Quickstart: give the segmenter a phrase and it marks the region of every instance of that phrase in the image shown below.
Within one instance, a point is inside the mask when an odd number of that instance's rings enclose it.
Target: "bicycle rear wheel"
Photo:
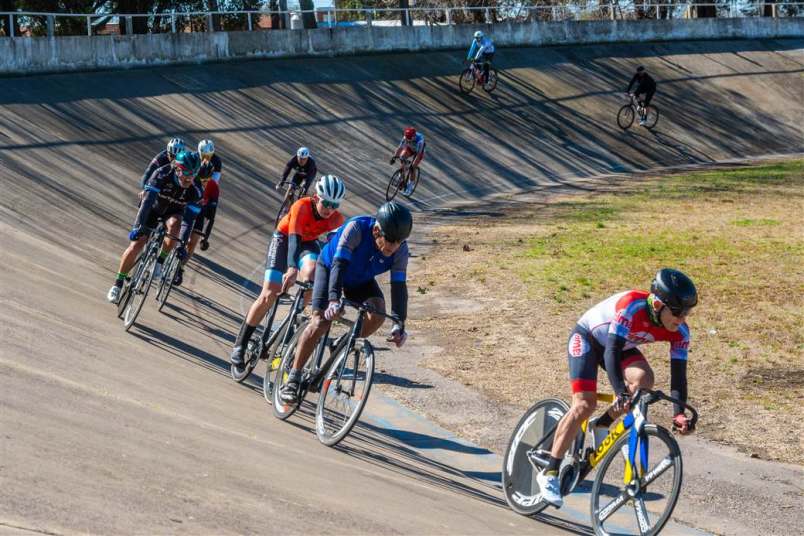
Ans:
[[[471,68],[467,68],[462,71],[459,80],[459,87],[462,93],[467,94],[471,93],[475,86],[476,82],[474,75]]]
[[[316,413],[316,433],[320,442],[328,446],[335,446],[349,433],[359,418],[366,404],[372,385],[374,366],[374,351],[368,340],[357,340],[351,351],[347,355],[345,347],[333,362],[324,378],[319,396]]]
[[[533,515],[549,506],[541,500],[541,491],[536,479],[536,474],[542,468],[534,467],[529,458],[528,454],[537,444],[539,457],[545,459],[545,466],[553,443],[553,437],[543,440],[546,434],[554,430],[558,423],[569,409],[568,405],[560,399],[546,399],[536,403],[526,411],[515,428],[504,455],[502,473],[502,486],[507,504],[517,513],[528,516]]]
[[[659,118],[659,113],[658,109],[652,106],[648,106],[646,112],[645,125],[644,125],[647,129],[651,129],[655,127],[658,122]]]
[[[607,535],[612,531],[621,534],[657,535],[669,519],[677,501],[682,483],[682,457],[677,442],[667,430],[659,426],[649,424],[644,426],[644,436],[641,441],[648,440],[647,463],[644,474],[639,476],[626,466],[630,432],[619,438],[606,455],[599,467],[591,491],[591,513],[593,526],[596,534]],[[637,465],[640,456],[637,452]]]
[[[270,337],[270,333],[277,308],[279,304],[279,299],[276,299],[267,316],[263,328],[258,335],[256,332],[247,342],[244,354],[244,366],[241,368],[230,363],[230,374],[233,380],[241,384],[251,373],[258,363],[264,348],[264,342]],[[273,377],[266,376],[263,381],[272,381]]]
[[[386,200],[389,202],[393,200],[402,187],[401,172],[398,168],[392,175],[388,184],[386,191]]]
[[[123,321],[125,330],[128,331],[133,326],[144,303],[151,285],[157,260],[158,249],[153,249],[143,261],[144,265],[138,278],[132,280],[131,291],[132,295],[123,313]]]
[[[498,74],[495,68],[490,68],[489,72],[488,79],[483,86],[484,90],[488,93],[491,93],[496,88],[498,80]]]
[[[157,300],[159,304],[158,309],[161,312],[166,302],[174,283],[174,279],[180,265],[180,262],[177,257],[176,252],[176,248],[174,247],[164,264],[164,269],[160,283],[160,291],[157,295]]]
[[[303,321],[298,328],[289,342],[283,353],[282,359],[279,365],[276,369],[274,378],[270,385],[270,393],[268,390],[268,382],[263,382],[263,389],[265,398],[272,401],[273,411],[274,415],[281,420],[285,420],[295,413],[300,406],[301,400],[298,403],[290,404],[283,402],[280,397],[281,389],[286,385],[293,362],[295,358],[295,354],[297,343],[307,324],[307,321]],[[314,356],[310,356],[307,365],[308,367]],[[272,360],[269,364],[269,372],[271,367]]]
[[[631,127],[634,121],[635,117],[635,113],[633,108],[630,104],[628,105],[623,105],[620,109],[617,115],[617,120],[618,126],[624,130],[626,130]]]

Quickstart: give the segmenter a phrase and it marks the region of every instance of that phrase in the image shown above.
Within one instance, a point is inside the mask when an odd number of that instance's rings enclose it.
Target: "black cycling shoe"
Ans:
[[[298,402],[299,382],[291,380],[283,386],[280,392],[280,398],[282,402],[289,404],[294,404]]]
[[[245,363],[244,362],[244,358],[245,348],[241,346],[235,346],[232,351],[230,358],[230,362],[237,367],[243,367]]]
[[[174,277],[173,285],[178,287],[182,285],[183,279],[183,269],[179,268],[176,273]]]

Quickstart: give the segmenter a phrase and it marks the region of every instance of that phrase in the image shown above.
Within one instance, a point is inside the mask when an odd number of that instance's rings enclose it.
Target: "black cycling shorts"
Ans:
[[[312,297],[312,309],[323,311],[328,307],[329,301],[329,281],[330,269],[318,261],[316,267]],[[384,297],[383,293],[375,279],[371,279],[363,283],[355,286],[344,286],[343,293],[345,298],[354,302],[363,303],[373,298],[378,298],[384,301]]]
[[[281,284],[283,276],[288,267],[288,236],[279,232],[275,232],[272,237],[266,256],[266,264],[264,280],[276,284]],[[302,265],[308,258],[315,262],[320,252],[320,247],[317,240],[312,241],[303,242],[299,245],[300,251],[299,256],[299,260],[297,268],[301,269]]]

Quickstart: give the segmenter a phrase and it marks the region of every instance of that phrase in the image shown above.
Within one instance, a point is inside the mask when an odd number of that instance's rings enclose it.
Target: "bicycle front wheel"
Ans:
[[[145,263],[139,277],[132,280],[130,291],[132,295],[123,313],[123,319],[125,331],[129,331],[135,322],[147,297],[153,279],[155,266],[157,261],[157,251],[155,248],[152,254],[145,258],[143,262]]]
[[[490,68],[489,72],[488,79],[483,86],[484,90],[488,93],[490,93],[496,88],[498,80],[498,74],[495,68]]]
[[[284,351],[281,362],[277,368],[272,382],[264,380],[263,385],[264,397],[268,400],[272,401],[274,415],[281,420],[285,420],[291,416],[299,408],[301,401],[291,404],[282,401],[280,397],[281,390],[287,383],[295,356],[296,347],[299,339],[306,327],[307,323],[305,320],[297,329]],[[269,370],[266,375],[271,372],[273,358],[269,364]],[[313,358],[313,355],[308,360],[307,367]]]
[[[420,177],[420,171],[419,167],[415,167],[409,174],[409,181],[412,181],[412,187],[410,188],[410,192],[406,194],[406,198],[411,198],[416,189],[419,183]]]
[[[630,105],[623,105],[620,109],[617,115],[617,121],[618,125],[621,129],[626,130],[631,127],[634,121],[635,117],[635,113],[633,107]]]
[[[398,168],[392,175],[387,187],[386,192],[386,199],[388,202],[392,201],[400,190],[402,186],[402,176],[401,172]]]
[[[157,295],[157,300],[159,304],[158,309],[161,312],[173,287],[175,277],[180,265],[180,262],[177,257],[174,248],[165,262],[165,267],[160,284],[160,291]]]
[[[607,535],[613,532],[624,534],[657,535],[669,519],[677,501],[682,483],[682,456],[677,442],[665,428],[654,425],[645,425],[644,434],[640,441],[646,441],[645,448],[647,463],[642,474],[636,474],[638,469],[630,467],[627,461],[630,434],[623,434],[611,448],[599,467],[591,491],[591,513],[594,530],[597,535]],[[636,459],[639,466],[640,453],[637,451]]]
[[[374,351],[368,340],[358,340],[347,355],[345,348],[333,362],[326,374],[321,387],[316,412],[316,433],[320,442],[328,446],[333,446],[340,442],[351,430],[359,418],[368,399],[372,383],[374,368]]]
[[[652,106],[648,106],[647,108],[645,120],[645,125],[644,125],[647,129],[651,129],[655,127],[658,122],[659,117],[659,113],[658,109]]]
[[[279,223],[283,217],[287,214],[291,206],[295,201],[295,195],[290,191],[285,197],[275,219],[275,228],[278,227]]]
[[[509,441],[503,460],[502,485],[507,504],[517,513],[528,516],[533,515],[545,509],[548,505],[541,500],[541,491],[535,477],[542,467],[535,466],[531,460],[531,453],[536,446],[535,454],[546,462],[553,444],[553,433],[559,422],[569,409],[568,405],[560,399],[546,399],[538,402],[528,409],[515,428]],[[550,432],[550,437],[544,438]]]
[[[471,93],[476,83],[475,77],[473,73],[471,67],[463,70],[460,76],[459,81],[459,87],[462,93],[467,94]]]

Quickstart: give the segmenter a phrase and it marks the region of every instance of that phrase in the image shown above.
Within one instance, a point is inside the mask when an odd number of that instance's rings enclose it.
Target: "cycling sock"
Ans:
[[[115,285],[121,288],[123,284],[125,279],[128,275],[128,273],[118,272],[116,278]]]
[[[251,337],[257,326],[252,326],[248,325],[246,321],[244,321],[237,336],[235,343],[235,346],[243,346]]]
[[[164,261],[168,254],[168,252],[167,251],[163,249],[164,250],[160,250],[159,256],[157,260],[160,264]]]
[[[613,419],[607,411],[596,421],[595,425],[598,427],[602,427],[609,428],[613,422]]]
[[[545,470],[545,474],[548,475],[557,476],[562,460],[561,458],[556,458],[551,455],[547,466]]]

